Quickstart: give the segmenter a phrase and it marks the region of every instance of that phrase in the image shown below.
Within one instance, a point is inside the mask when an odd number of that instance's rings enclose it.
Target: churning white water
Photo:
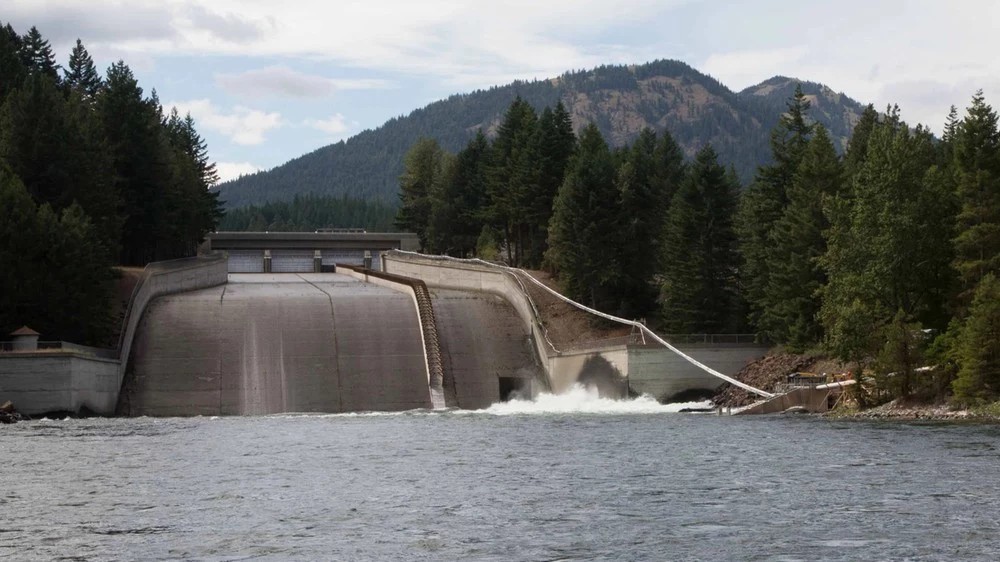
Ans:
[[[596,387],[587,387],[575,383],[567,392],[556,394],[543,393],[530,400],[515,399],[507,402],[497,403],[485,409],[475,412],[496,415],[568,414],[612,414],[610,415],[675,413],[688,409],[701,409],[713,407],[710,401],[681,403],[661,404],[648,394],[629,399],[621,399],[601,398]]]

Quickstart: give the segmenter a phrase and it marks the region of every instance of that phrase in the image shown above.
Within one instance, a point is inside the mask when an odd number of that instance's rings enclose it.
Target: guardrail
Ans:
[[[663,334],[662,337],[668,341],[675,344],[739,344],[743,345],[748,344],[759,344],[755,334]]]

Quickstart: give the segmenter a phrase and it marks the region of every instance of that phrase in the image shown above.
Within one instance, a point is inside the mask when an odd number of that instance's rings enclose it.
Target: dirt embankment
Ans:
[[[798,372],[819,374],[830,373],[840,373],[846,370],[844,365],[836,361],[803,355],[786,353],[772,353],[747,365],[732,377],[738,380],[759,389],[771,392],[777,391],[777,386],[786,382],[788,375]],[[749,405],[760,400],[759,396],[727,383],[720,387],[713,398],[714,403],[723,407],[741,407]]]
[[[586,342],[598,342],[604,340],[626,339],[632,330],[630,326],[609,322],[573,306],[557,298],[527,279],[521,279],[529,295],[535,304],[550,340],[558,350],[579,345]],[[542,271],[528,271],[533,277],[552,289],[559,291],[558,287],[550,274]]]

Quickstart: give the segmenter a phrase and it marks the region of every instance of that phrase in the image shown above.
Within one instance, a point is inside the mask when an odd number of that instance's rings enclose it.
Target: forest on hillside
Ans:
[[[831,354],[854,366],[856,376],[873,372],[874,383],[859,401],[870,406],[900,396],[951,397],[957,404],[979,406],[1000,399],[1000,165],[1000,137],[997,114],[978,91],[962,117],[953,106],[940,141],[923,125],[912,127],[901,120],[896,106],[879,113],[870,105],[864,111],[842,156],[827,128],[810,117],[811,103],[800,87],[795,89],[770,136],[770,164],[760,166],[746,188],[708,142],[689,160],[671,134],[646,129],[629,145],[612,149],[595,123],[575,135],[567,109],[558,101],[538,115],[531,103],[518,97],[508,108],[492,141],[481,132],[454,154],[429,137],[418,141],[407,152],[398,186],[402,203],[397,226],[417,233],[426,252],[503,261],[518,267],[550,269],[568,296],[602,311],[647,321],[670,333],[725,333],[755,331],[760,339],[797,352],[813,350]]]
[[[65,67],[58,65],[50,44],[34,26],[21,36],[8,24],[0,23],[0,333],[5,334],[26,324],[49,338],[105,346],[115,319],[110,317],[115,264],[141,266],[153,261],[194,255],[206,232],[213,230],[222,213],[216,194],[207,190],[218,178],[191,117],[164,113],[154,91],[147,97],[127,65],[121,61],[112,64],[102,78],[84,45],[78,39]]]
[[[769,163],[768,131],[778,122],[795,81],[778,77],[736,94],[717,81],[679,61],[663,60],[636,66],[603,66],[592,70],[568,72],[556,79],[515,83],[451,97],[386,122],[381,126],[292,160],[272,170],[258,172],[217,186],[227,209],[279,200],[290,200],[297,194],[345,196],[396,203],[395,192],[405,153],[419,138],[434,138],[444,149],[454,153],[475,137],[479,128],[492,138],[507,106],[517,97],[538,111],[562,101],[577,131],[592,121],[613,147],[634,142],[641,130],[627,123],[641,123],[659,133],[668,132],[689,158],[705,144],[711,143],[722,161],[732,165],[744,184],[752,178],[757,165]],[[820,101],[812,117],[827,128],[840,152],[863,106],[816,83],[802,82],[804,93]]]
[[[395,230],[394,221],[398,206],[378,201],[369,201],[343,197],[337,198],[306,195],[296,197],[290,201],[271,202],[228,210],[217,227],[221,231],[237,231],[308,232],[323,228],[357,228],[372,232],[391,232]]]

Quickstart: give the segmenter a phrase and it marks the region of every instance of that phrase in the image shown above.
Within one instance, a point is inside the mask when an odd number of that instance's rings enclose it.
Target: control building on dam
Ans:
[[[207,235],[206,246],[210,250],[227,252],[228,258],[228,272],[233,273],[299,273],[332,271],[336,264],[370,267],[377,270],[381,267],[380,260],[374,258],[381,252],[394,249],[415,250],[420,247],[417,235],[410,233],[371,233],[350,229],[310,233],[300,232],[218,232]]]
[[[645,345],[640,341],[606,341],[558,349],[546,338],[543,321],[520,280],[508,271],[483,265],[450,262],[391,250],[406,247],[407,238],[365,240],[358,232],[349,240],[353,246],[314,246],[334,239],[305,235],[253,233],[243,237],[222,233],[212,236],[214,256],[150,266],[132,298],[115,361],[103,358],[100,391],[77,392],[91,383],[71,373],[30,377],[28,355],[17,364],[31,384],[4,386],[5,359],[0,353],[0,400],[11,399],[25,413],[90,410],[96,413],[139,416],[252,415],[292,412],[400,411],[421,408],[479,409],[512,397],[526,397],[542,391],[560,392],[579,382],[597,386],[605,396],[647,393],[665,401],[691,390],[711,391],[722,382],[666,349]],[[683,346],[686,353],[723,372],[733,373],[764,352],[753,344],[707,342]],[[343,263],[331,273],[324,252],[364,259],[365,249],[372,254],[372,269]],[[250,252],[260,252],[259,272],[244,273]],[[274,271],[285,258],[300,271]],[[271,272],[264,272],[264,249],[270,251]],[[306,268],[306,251],[311,252],[311,268]]]

